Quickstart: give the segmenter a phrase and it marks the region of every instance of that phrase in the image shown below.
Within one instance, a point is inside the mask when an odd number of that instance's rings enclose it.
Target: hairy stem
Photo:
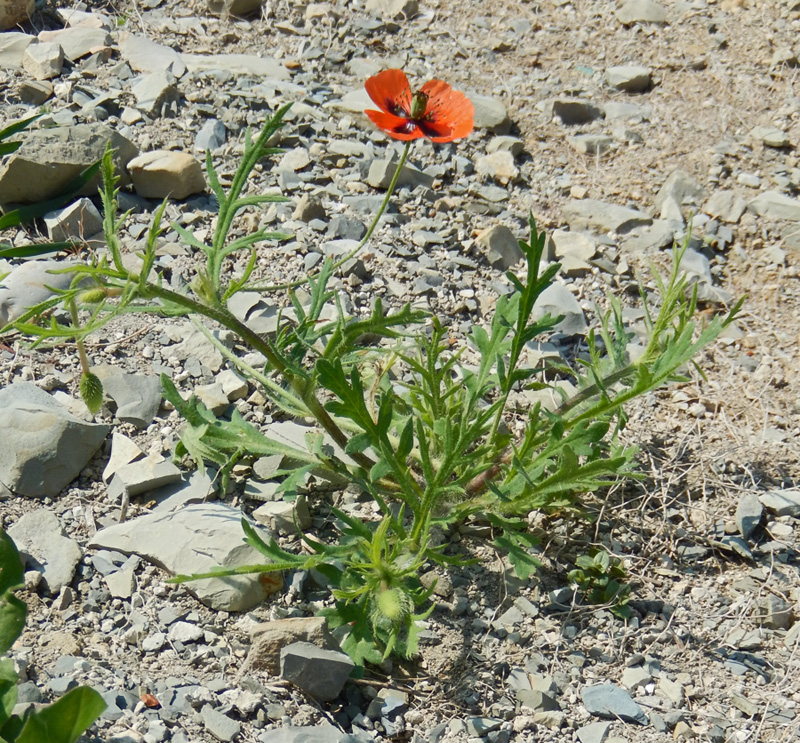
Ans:
[[[310,412],[322,427],[340,447],[345,448],[349,439],[317,399],[307,380],[292,371],[268,341],[250,329],[224,308],[206,305],[191,298],[153,284],[146,284],[146,294],[177,304],[190,310],[195,313],[205,316],[232,330],[255,350],[261,352],[267,359],[272,368],[289,382],[294,392],[308,408]],[[351,457],[360,466],[369,470],[375,463],[363,453],[351,453]]]

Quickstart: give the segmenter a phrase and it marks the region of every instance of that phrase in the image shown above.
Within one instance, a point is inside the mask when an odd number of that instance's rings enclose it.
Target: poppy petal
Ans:
[[[452,136],[453,128],[445,122],[441,121],[430,121],[424,120],[417,123],[417,124],[425,136],[432,141],[436,142],[449,141]]]
[[[421,91],[428,95],[428,106],[426,112],[426,119],[431,122],[446,124],[450,130],[449,136],[443,133],[432,141],[449,141],[467,136],[473,130],[474,108],[472,103],[463,93],[454,90],[446,83],[440,80],[431,80],[422,87]]]
[[[411,89],[407,78],[404,72],[398,69],[387,69],[368,79],[365,84],[366,90],[371,99],[382,112],[395,114],[400,110],[404,112],[406,116],[410,116],[411,98]]]
[[[371,110],[364,111],[370,119],[381,129],[390,135],[392,138],[404,141],[416,139],[425,136],[414,121],[390,113]]]

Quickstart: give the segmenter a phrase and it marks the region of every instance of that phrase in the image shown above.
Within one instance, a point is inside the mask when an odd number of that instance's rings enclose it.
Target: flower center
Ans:
[[[416,120],[422,119],[426,112],[429,97],[426,93],[419,91],[414,94],[411,104],[410,113],[411,119]]]

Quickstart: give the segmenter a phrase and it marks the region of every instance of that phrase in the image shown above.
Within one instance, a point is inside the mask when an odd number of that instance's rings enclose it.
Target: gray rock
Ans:
[[[419,5],[418,0],[367,0],[365,7],[366,12],[380,17],[398,20],[411,18],[417,14],[419,9]]]
[[[64,60],[64,51],[57,42],[31,43],[26,49],[23,55],[22,62],[23,69],[36,80],[49,80],[60,75]]]
[[[622,674],[621,680],[622,684],[627,690],[632,691],[645,686],[651,682],[653,677],[649,670],[645,667],[641,666],[626,667]]]
[[[572,125],[588,123],[604,117],[604,113],[602,109],[590,101],[579,98],[557,98],[545,104],[545,113],[549,118],[556,117],[565,125]]]
[[[766,492],[759,496],[760,503],[769,511],[778,516],[791,516],[796,518],[800,518],[800,489],[794,488],[795,489],[772,490]]]
[[[524,256],[517,239],[506,225],[495,225],[485,230],[478,236],[476,241],[485,254],[488,261],[492,267],[501,270],[506,270],[511,268],[519,262]]]
[[[206,338],[204,334],[190,323],[185,323],[178,326],[173,326],[167,331],[174,334],[170,335],[171,339],[181,341],[165,349],[165,355],[183,361],[190,358],[196,359],[203,365],[213,372],[218,372],[222,368],[223,358],[219,350]],[[214,330],[212,334],[228,347],[233,346],[233,335],[227,332]],[[239,293],[233,297],[240,297]]]
[[[743,538],[747,541],[758,526],[761,520],[763,513],[763,507],[756,493],[749,492],[740,497],[737,506],[735,517],[737,527]]]
[[[579,728],[576,732],[578,739],[581,743],[602,743],[605,741],[611,726],[611,722],[593,722]]]
[[[120,37],[118,46],[122,59],[126,61],[134,71],[145,73],[153,73],[158,72],[169,73],[179,80],[186,73],[186,66],[178,52],[171,48],[153,41],[146,37],[131,33],[123,32]]]
[[[240,510],[219,503],[189,504],[176,512],[150,514],[98,531],[89,543],[89,547],[112,549],[128,554],[137,554],[174,574],[188,574],[208,571],[216,568],[258,563],[263,560],[258,552],[243,542]],[[192,581],[185,586],[205,604],[215,609],[225,611],[246,611],[266,599],[267,591],[260,581],[258,575],[243,575]],[[269,538],[260,527],[256,527],[264,539]]]
[[[133,569],[126,569],[117,571],[105,576],[104,580],[112,597],[118,598],[126,600],[131,597],[136,586],[135,573]]]
[[[309,726],[288,726],[275,729],[262,733],[258,738],[259,743],[349,743],[350,736],[344,735],[339,729],[327,723]]]
[[[644,252],[651,250],[658,250],[671,247],[674,243],[675,229],[674,223],[664,220],[656,220],[649,226],[644,228],[640,231],[636,230],[628,236],[622,243],[622,248],[626,251],[633,253]]]
[[[658,681],[658,691],[671,701],[675,705],[679,707],[683,705],[685,698],[685,690],[684,685],[676,681],[671,680],[662,674]]]
[[[116,405],[116,417],[121,421],[131,423],[139,428],[144,428],[152,422],[160,407],[162,398],[161,384],[158,377],[138,374],[127,374],[117,367],[107,365],[98,365],[92,368],[94,372],[102,382],[104,394],[111,398]]]
[[[29,260],[16,267],[0,281],[0,328],[22,316],[28,308],[50,299],[54,294],[54,290],[64,290],[70,287],[73,277],[72,273],[55,273],[55,271],[78,265],[76,261],[54,260]]]
[[[322,701],[332,701],[338,696],[355,665],[347,655],[337,651],[322,649],[310,643],[304,642],[295,642],[281,649],[280,657],[281,677],[291,682],[312,696]]]
[[[276,167],[278,170],[301,171],[311,163],[311,159],[308,150],[304,147],[296,147],[286,151],[281,158]]]
[[[241,724],[224,714],[214,709],[211,704],[207,704],[202,707],[201,717],[206,730],[218,740],[224,743],[230,743],[241,732]]]
[[[487,153],[490,154],[497,152],[509,152],[515,157],[521,154],[524,150],[524,142],[517,137],[507,136],[494,136],[489,142],[486,148]]]
[[[534,712],[557,711],[561,709],[558,703],[552,695],[543,691],[534,689],[528,690],[523,689],[518,691],[516,696],[517,700],[523,709]]]
[[[590,235],[586,233],[565,231],[563,230],[554,230],[551,235],[554,246],[555,257],[560,258],[567,256],[572,256],[580,259],[584,261],[589,261],[595,256],[597,249],[597,244],[594,238]]]
[[[169,626],[168,637],[172,642],[191,643],[195,643],[204,638],[204,631],[200,626],[186,621],[176,621]]]
[[[289,72],[284,65],[272,58],[245,54],[182,54],[181,58],[190,72],[199,73],[216,70],[227,71],[233,74],[267,78],[275,80],[288,80]]]
[[[155,632],[142,640],[142,650],[145,652],[156,652],[163,647],[167,640],[166,634],[162,632]]]
[[[217,119],[213,118],[207,120],[200,129],[196,135],[194,145],[196,149],[202,152],[209,150],[213,152],[222,147],[225,143],[227,135],[227,130],[223,122]]]
[[[504,184],[517,178],[519,171],[514,162],[514,157],[509,150],[498,150],[492,153],[484,155],[476,160],[475,167],[478,174],[493,178]]]
[[[219,487],[216,478],[216,472],[213,468],[209,467],[203,470],[195,470],[189,473],[182,474],[179,480],[149,492],[148,498],[157,503],[152,509],[152,513],[164,513],[177,510],[191,503],[202,503],[213,499]]]
[[[76,477],[103,442],[109,430],[109,426],[85,422],[76,418],[48,394],[29,381],[9,385],[0,390],[0,481],[13,492],[30,497],[56,496]]]
[[[397,161],[388,159],[375,159],[370,165],[367,177],[367,183],[374,188],[384,189],[388,188],[397,168]],[[430,187],[433,182],[433,178],[407,162],[403,168],[398,178],[398,187],[407,186],[413,188],[420,185]]]
[[[580,153],[591,155],[601,155],[605,154],[612,148],[614,143],[611,136],[600,134],[577,134],[579,135],[568,136],[567,140],[572,147]]]
[[[748,211],[770,219],[796,222],[800,221],[800,200],[793,198],[774,190],[769,190],[759,194],[756,198],[750,201],[747,207]]]
[[[53,85],[50,81],[22,80],[19,85],[18,92],[19,97],[22,102],[34,105],[41,105],[53,95],[54,89]]]
[[[178,481],[181,475],[180,471],[173,462],[156,452],[146,457],[118,467],[111,480],[108,490],[108,495],[112,498],[116,498],[125,493],[128,498],[153,490]]]
[[[111,454],[102,475],[103,482],[109,483],[115,473],[120,467],[144,456],[144,452],[131,440],[123,434],[118,431],[114,431],[112,435],[111,450]]]
[[[566,335],[575,335],[584,333],[587,327],[585,316],[575,296],[564,284],[554,283],[542,292],[532,312],[532,319],[537,320],[549,313],[553,317],[563,316],[562,320],[555,326],[555,330]]]
[[[298,202],[293,214],[293,219],[299,220],[305,222],[309,222],[315,219],[325,220],[327,215],[325,208],[319,198],[308,194],[303,194]]]
[[[497,99],[476,94],[468,94],[475,110],[474,119],[474,126],[477,128],[483,128],[497,134],[507,134],[510,129],[511,124],[506,107],[502,102]]]
[[[793,606],[779,597],[772,595],[768,595],[760,604],[757,611],[761,625],[766,628],[775,630],[780,629],[787,630],[794,624],[793,610]]]
[[[788,135],[785,131],[772,127],[757,126],[749,132],[750,137],[763,143],[764,145],[775,148],[782,148],[789,147],[791,143]]]
[[[38,35],[39,42],[51,42],[58,43],[63,50],[65,57],[73,62],[86,56],[98,48],[107,47],[113,43],[112,38],[105,28],[73,27],[49,31],[41,31]]]
[[[600,684],[592,686],[586,686],[581,691],[581,698],[589,713],[596,716],[636,723],[646,725],[648,721],[646,715],[639,705],[634,702],[629,693],[612,684]]]
[[[310,643],[324,649],[338,649],[338,646],[327,628],[326,621],[323,617],[299,617],[271,621],[259,624],[251,629],[251,646],[241,672],[246,670],[265,671],[276,676],[280,669],[280,657],[281,649],[296,642]]]
[[[58,517],[53,513],[45,509],[38,509],[24,515],[8,529],[8,533],[21,553],[27,569],[33,569],[42,573],[42,582],[49,593],[56,594],[71,582],[78,563],[83,555],[78,544],[64,534]]]
[[[652,108],[648,105],[638,105],[623,101],[609,101],[604,106],[604,112],[607,119],[615,120],[624,119],[629,123],[639,123],[650,118],[652,114]]]
[[[631,25],[637,23],[650,23],[661,24],[667,22],[667,11],[663,6],[652,0],[628,0],[624,5],[615,12],[617,18],[623,25]]]
[[[231,402],[237,401],[246,397],[249,390],[248,382],[231,369],[225,369],[217,376],[216,381],[221,387],[225,396]]]
[[[282,535],[289,535],[304,531],[311,526],[311,518],[304,496],[300,495],[293,501],[278,500],[265,503],[253,512],[254,519]]]
[[[36,38],[28,34],[16,31],[7,31],[4,33],[0,34],[0,68],[5,69],[14,67],[18,68],[22,68],[22,61],[25,51],[29,45],[36,42]],[[0,28],[2,28],[2,15],[0,15]],[[15,21],[12,25],[16,25]]]
[[[177,108],[180,96],[175,77],[171,72],[161,70],[144,74],[135,81],[131,87],[131,92],[136,100],[137,107],[153,118],[174,116],[177,112]]]
[[[691,205],[699,206],[704,196],[704,190],[694,177],[685,171],[676,168],[668,177],[656,196],[654,202],[655,209],[662,213],[662,218],[666,218],[663,212],[665,202],[671,198],[678,206]]]
[[[713,193],[706,202],[703,207],[704,212],[711,216],[728,223],[734,224],[738,223],[747,206],[746,202],[736,191],[730,190],[720,190]]]
[[[126,167],[128,162],[139,153],[135,145],[112,129],[98,123],[26,131],[22,146],[0,166],[0,205],[11,203],[38,203],[62,193],[66,185],[84,169],[103,157],[108,142],[114,151],[115,170],[120,177],[119,185],[124,186],[130,182]],[[102,178],[98,173],[82,190],[81,194],[96,195]]]
[[[89,198],[83,197],[66,207],[45,214],[43,218],[50,240],[55,241],[65,241],[72,238],[85,239],[102,232],[103,228],[103,217]]]
[[[570,202],[563,209],[564,216],[572,231],[590,230],[588,231],[613,232],[623,234],[628,232],[636,227],[652,224],[652,218],[647,214],[638,210],[592,199],[584,199]]]
[[[693,249],[687,249],[683,254],[680,265],[682,271],[702,283],[710,285],[714,282],[711,272],[709,259],[703,254]]]
[[[375,110],[376,106],[364,88],[362,87],[349,91],[343,95],[340,99],[331,101],[330,106],[334,108],[353,113],[358,113],[362,114],[366,109]],[[365,125],[372,126],[366,116],[362,116],[362,120]]]
[[[194,388],[193,393],[207,409],[217,416],[223,415],[230,405],[229,400],[223,389],[221,384],[215,382],[207,385],[200,385]]]
[[[612,87],[623,92],[634,93],[638,93],[646,91],[651,86],[651,73],[649,68],[634,65],[613,66],[606,70],[606,82]]]

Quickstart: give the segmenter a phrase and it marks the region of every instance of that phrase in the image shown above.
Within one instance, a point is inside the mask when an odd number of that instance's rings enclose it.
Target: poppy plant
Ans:
[[[474,106],[466,96],[441,80],[432,80],[426,83],[416,92],[412,93],[408,80],[404,72],[398,69],[387,69],[368,79],[365,84],[367,93],[380,110],[365,110],[368,117],[381,129],[395,139],[407,141],[423,137],[438,143],[449,142],[466,136],[473,130]]]

